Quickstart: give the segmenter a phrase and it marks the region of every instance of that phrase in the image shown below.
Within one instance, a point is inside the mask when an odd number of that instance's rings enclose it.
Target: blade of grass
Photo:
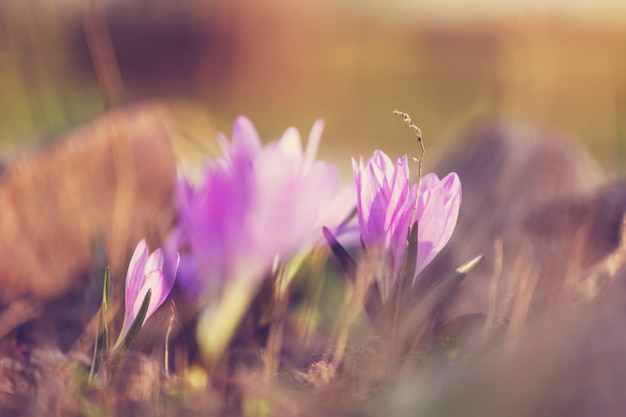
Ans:
[[[150,301],[152,291],[153,290],[149,289],[144,299],[139,312],[137,316],[131,325],[123,343],[124,348],[128,350],[132,343],[135,339],[140,330],[143,325],[146,316]]]

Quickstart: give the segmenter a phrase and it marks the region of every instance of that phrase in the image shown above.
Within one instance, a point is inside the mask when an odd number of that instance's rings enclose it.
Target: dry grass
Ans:
[[[101,365],[95,380],[89,378],[95,331],[87,322],[96,315],[98,301],[81,281],[67,281],[71,292],[59,298],[50,298],[49,292],[37,292],[38,280],[25,281],[30,298],[8,297],[1,315],[0,406],[1,415],[116,416],[150,415],[163,416],[238,415],[248,416],[387,415],[590,415],[612,415],[621,409],[621,387],[626,371],[622,354],[626,341],[622,334],[624,285],[624,217],[626,194],[623,184],[604,186],[602,173],[564,138],[554,139],[551,133],[516,124],[496,123],[474,133],[458,152],[442,163],[455,165],[464,183],[464,204],[457,231],[447,248],[426,271],[413,291],[386,306],[371,302],[373,257],[363,257],[349,280],[325,248],[314,253],[286,293],[271,281],[259,292],[220,362],[206,364],[195,341],[196,308],[179,295],[147,322],[132,350]],[[486,256],[467,276],[442,279],[480,247]],[[69,140],[48,149],[51,160],[74,146]],[[99,257],[83,256],[80,262],[92,262],[94,272],[103,267]],[[110,308],[112,332],[119,328],[119,309]],[[113,280],[119,287],[123,274],[114,273]],[[20,172],[28,168],[27,162],[19,162]],[[102,221],[84,216],[83,222]],[[566,185],[553,177],[565,176]],[[488,154],[492,165],[484,163]]]

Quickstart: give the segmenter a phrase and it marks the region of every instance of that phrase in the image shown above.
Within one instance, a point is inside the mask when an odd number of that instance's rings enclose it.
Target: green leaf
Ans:
[[[107,266],[105,270],[103,287],[102,296],[102,309],[105,313],[106,312],[108,307],[108,301],[110,297],[110,270],[108,266]]]
[[[286,292],[297,273],[300,269],[309,255],[309,251],[305,251],[291,258],[291,260],[284,265],[278,269],[278,273],[276,282],[278,294],[283,294]]]
[[[257,293],[258,288],[250,284],[248,280],[235,278],[228,283],[217,305],[209,303],[199,315],[196,331],[196,336],[202,353],[207,364],[215,365],[228,346],[242,320],[250,308],[250,304]]]
[[[475,257],[462,265],[449,275],[438,283],[422,297],[418,299],[419,304],[428,310],[432,310],[449,296],[455,288],[478,263],[482,259],[483,255],[482,254]]]
[[[482,259],[483,255],[481,254],[472,259],[464,264],[457,268],[456,273],[463,274],[468,274],[479,262]]]
[[[413,279],[415,272],[417,264],[418,248],[418,233],[419,225],[416,221],[411,228],[408,236],[407,243],[407,248],[405,260],[404,269],[405,279]]]
[[[109,347],[109,332],[107,320],[106,318],[108,306],[108,302],[110,295],[110,272],[109,267],[106,267],[104,275],[101,307],[99,311],[99,317],[96,332],[96,340],[94,345],[94,349],[91,367],[88,380],[92,381],[97,364],[101,364],[108,353]]]
[[[144,299],[139,312],[137,316],[131,325],[125,338],[124,343],[124,348],[128,350],[131,344],[132,344],[143,325],[146,316],[150,301],[152,291],[149,289]],[[127,308],[131,308],[128,305]]]
[[[414,283],[414,277],[417,264],[418,248],[418,232],[419,226],[418,222],[415,222],[408,232],[407,241],[407,247],[403,267],[399,276],[396,282],[399,287],[394,288],[398,297],[397,300],[400,304],[401,307],[405,306],[410,300],[411,289]]]
[[[106,319],[108,307],[108,301],[110,297],[110,271],[108,266],[105,270],[103,287],[102,302],[100,313],[100,320],[99,327],[102,326],[102,331],[98,338],[99,347],[102,351],[101,355],[106,355],[108,351],[109,345],[109,333],[108,324]]]
[[[330,248],[334,255],[337,259],[342,269],[351,281],[354,282],[356,274],[356,263],[345,249],[337,240],[330,230],[323,226],[323,233],[326,240]]]
[[[102,326],[102,333],[101,333],[98,341],[99,343],[99,347],[102,351],[103,356],[108,353],[109,345],[109,330],[107,321],[108,301],[110,297],[110,271],[108,266],[105,270],[103,289],[102,302],[100,314],[100,326]]]
[[[421,296],[411,301],[402,317],[401,330],[403,334],[411,334],[411,332],[420,331],[434,310],[438,308],[447,299],[466,276],[478,263],[482,259],[483,255],[479,255],[459,267],[453,272],[435,285]]]

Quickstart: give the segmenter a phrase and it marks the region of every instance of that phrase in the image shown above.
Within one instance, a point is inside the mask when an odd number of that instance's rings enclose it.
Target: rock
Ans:
[[[90,272],[94,242],[104,238],[114,279],[124,279],[128,259],[137,242],[145,236],[151,248],[155,248],[173,224],[175,216],[174,191],[176,176],[175,158],[168,137],[162,109],[156,104],[142,104],[113,111],[86,125],[75,128],[55,140],[8,163],[0,181],[0,301],[6,303],[26,295],[43,300],[64,295],[71,290],[84,290]]]
[[[567,292],[572,292],[587,272],[618,249],[623,215],[626,210],[626,182],[609,184],[599,166],[571,138],[555,132],[511,121],[495,121],[487,124],[470,134],[439,165],[438,173],[457,171],[463,185],[463,201],[456,229],[450,242],[423,274],[415,292],[421,291],[458,266],[480,253],[484,253],[484,258],[459,287],[443,316],[451,318],[464,314],[491,313],[505,319],[516,319],[530,311],[549,308]]]

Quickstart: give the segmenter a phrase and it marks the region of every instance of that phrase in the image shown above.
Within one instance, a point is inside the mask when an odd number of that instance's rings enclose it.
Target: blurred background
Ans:
[[[95,118],[109,108],[147,100],[163,100],[171,110],[182,133],[179,140],[190,142],[187,152],[213,146],[216,131],[230,133],[233,117],[243,113],[253,120],[265,141],[279,137],[287,126],[295,125],[306,135],[316,117],[327,120],[320,156],[340,163],[343,172],[350,173],[349,155],[369,155],[377,147],[394,156],[420,153],[412,133],[392,111],[398,109],[408,112],[423,132],[429,154],[426,167],[473,126],[490,117],[511,116],[575,133],[610,172],[626,172],[626,41],[626,2],[619,0],[480,1],[392,0],[332,1],[174,0],[63,0],[1,0],[0,9],[0,147],[6,155],[63,132],[67,128]]]

